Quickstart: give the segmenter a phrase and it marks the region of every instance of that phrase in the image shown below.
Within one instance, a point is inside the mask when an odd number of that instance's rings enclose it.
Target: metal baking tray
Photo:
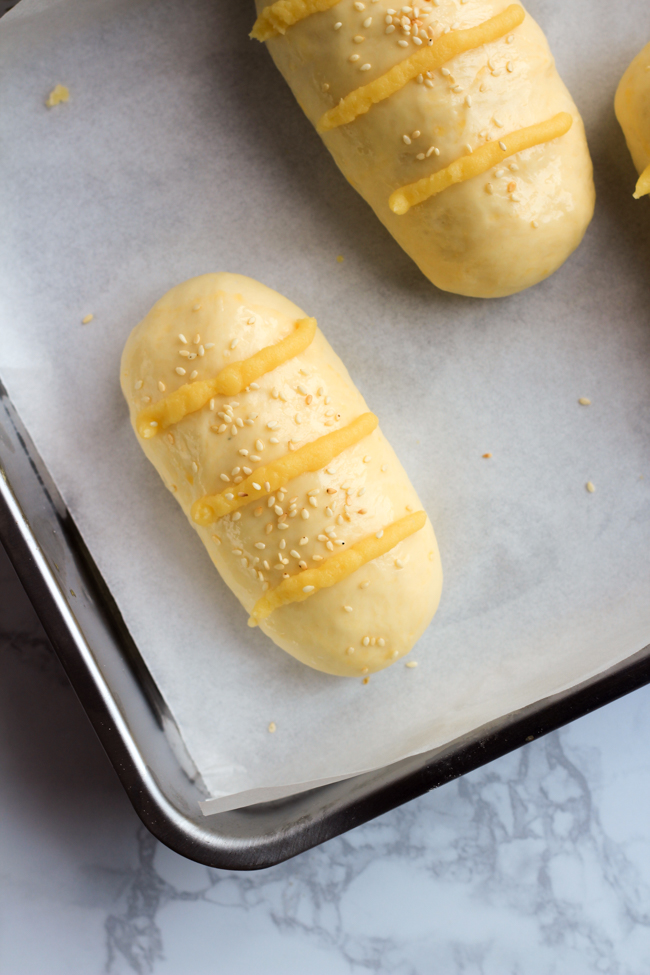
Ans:
[[[458,777],[650,682],[650,645],[605,672],[566,691],[508,715],[436,749],[368,773],[283,799],[204,817],[197,802],[204,797],[175,738],[173,719],[70,515],[0,381],[0,538],[85,710],[140,819],[157,838],[178,853],[210,866],[234,870],[257,869],[275,865]]]

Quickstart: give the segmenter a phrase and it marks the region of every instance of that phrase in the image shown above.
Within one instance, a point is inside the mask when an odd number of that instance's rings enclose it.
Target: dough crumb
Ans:
[[[492,457],[492,454],[489,452],[485,453],[481,456],[485,459],[488,459]]]
[[[405,667],[411,669],[415,669],[418,665],[418,663],[414,661],[410,661],[406,663],[405,662]]]
[[[594,485],[590,480],[586,484],[586,490],[590,493],[594,493],[596,489]]]
[[[580,397],[578,401],[579,404],[583,406],[587,406],[591,405],[591,401],[589,398],[585,397]]]
[[[273,734],[276,730],[276,725],[273,721],[269,723],[268,728],[268,732]]]
[[[45,102],[46,107],[51,108],[63,102],[68,102],[69,98],[69,91],[67,87],[57,84],[49,94]]]
[[[94,316],[91,312],[91,314],[88,314],[82,318],[82,324],[87,324],[94,320]]]
[[[364,677],[362,681],[362,684],[367,685],[369,682],[370,678],[368,677]]]
[[[342,263],[344,261],[344,257],[342,255],[338,255],[336,259],[338,263]]]

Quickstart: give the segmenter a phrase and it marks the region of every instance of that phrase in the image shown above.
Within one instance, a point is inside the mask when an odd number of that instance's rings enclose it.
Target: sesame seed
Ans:
[[[366,488],[365,487],[361,487],[357,493],[357,496],[360,497],[366,492]]]
[[[227,428],[227,424],[223,423],[218,427],[217,432],[220,434],[224,432]]]
[[[314,591],[315,587],[313,585],[310,585],[303,587],[302,591],[305,593],[310,593]]]
[[[398,40],[398,42],[397,42],[400,47],[407,47],[408,45],[408,41],[404,40]]]
[[[286,540],[282,539],[279,543],[279,547],[282,551],[283,550],[286,548]]]
[[[260,456],[253,454],[251,454],[249,458],[252,461],[256,463],[261,461],[261,460]]]
[[[273,510],[275,511],[276,515],[280,516],[285,513],[284,512],[281,506],[277,505],[275,505]]]
[[[267,423],[267,428],[270,430],[275,430],[279,427],[279,423],[276,421],[271,421]]]
[[[508,150],[506,145],[503,141],[499,141],[499,147],[504,151]]]
[[[159,391],[163,392],[167,389],[166,388],[165,384],[161,381],[159,381],[157,385],[158,385],[158,387]]]
[[[271,522],[265,526],[265,534],[269,534],[273,531],[274,527],[273,523]]]
[[[406,145],[410,145],[411,144],[411,140],[409,136],[405,134],[402,137],[403,141]]]
[[[179,366],[174,369],[177,374],[182,376],[186,374],[186,370],[182,367]]]
[[[414,661],[410,661],[405,664],[405,668],[413,669],[417,667],[418,663]]]
[[[512,61],[508,61],[510,62],[507,62],[506,68],[509,73],[512,73],[514,70],[514,65]]]
[[[310,495],[309,499],[309,503],[314,507],[318,507],[318,501],[316,497]]]
[[[346,649],[346,653],[347,655],[351,655],[354,654],[355,650],[355,648],[351,646]]]
[[[255,443],[255,447],[257,451],[262,451],[264,448],[264,444],[259,438]]]
[[[425,159],[425,155],[422,151],[421,153],[418,153],[416,157],[417,160],[421,161]]]
[[[376,534],[376,538],[379,539],[381,539],[382,538],[384,533],[382,528]]]
[[[261,490],[261,485],[255,482],[253,482],[252,485],[253,489],[257,490]]]
[[[198,351],[199,356],[202,357],[205,355],[205,349],[203,345],[200,345]]]
[[[334,30],[339,30],[342,26],[342,22],[338,22],[334,24]]]
[[[199,345],[200,343],[200,338],[201,340],[200,334],[197,333],[194,338],[193,341],[193,342],[195,345]]]
[[[220,475],[220,479],[225,482],[229,482],[230,481],[230,477],[226,474],[225,473],[221,473]]]
[[[266,481],[265,480],[264,486],[266,491],[269,492],[270,492],[271,488],[270,487],[270,482]],[[281,492],[285,489],[283,489],[281,487],[280,492]]]
[[[302,417],[301,413],[296,413],[294,419],[296,424],[299,425],[302,423]]]
[[[377,642],[380,647],[384,647],[385,645],[385,641],[383,638],[379,638]]]
[[[369,581],[366,580],[359,585],[359,588],[363,590],[364,589],[368,588],[370,584]]]
[[[262,515],[263,511],[263,507],[259,505],[259,507],[255,509],[254,514],[255,517],[259,517]]]
[[[308,511],[306,508],[302,508],[301,512],[301,516],[303,520],[307,520],[310,516]]]
[[[402,569],[404,566],[404,562],[400,559],[395,559],[395,565],[397,569]]]
[[[278,529],[280,530],[284,530],[289,528],[289,525],[285,522],[283,522],[278,524]]]
[[[269,441],[271,444],[275,444],[274,445],[279,443],[279,441],[277,438],[273,437],[271,437]]]
[[[355,54],[350,55],[348,59],[349,62],[353,63],[359,60],[360,59],[360,55],[355,53]]]
[[[370,638],[367,636],[365,636],[362,641],[363,646],[367,646],[366,647],[370,644]]]
[[[366,28],[370,27],[372,23],[372,18],[371,16],[366,18],[363,22],[363,27]]]
[[[364,455],[363,462],[365,463],[369,463],[371,460],[371,455],[366,455],[365,457]]]
[[[364,42],[365,38],[365,37],[361,35],[357,35],[353,37],[353,42],[357,44]]]
[[[190,359],[190,352],[187,350],[179,350],[179,355],[186,358]]]
[[[471,107],[472,105],[472,99],[470,95],[467,95],[465,99],[465,104],[468,106],[466,107]]]
[[[590,480],[586,484],[586,488],[589,493],[594,493],[596,489],[594,485]]]
[[[242,448],[238,450],[238,454],[245,457],[248,456],[249,451],[245,448]]]
[[[237,435],[238,433],[238,428],[236,425],[232,425],[231,428],[231,434],[233,435]]]
[[[215,343],[206,343],[204,347],[206,351],[210,350],[210,349],[214,348]]]
[[[275,399],[277,399],[279,395],[279,391],[278,391],[277,387],[274,387],[271,392],[271,396]]]
[[[234,495],[231,493],[227,493],[225,496],[226,500],[228,500],[230,501],[234,499]]]
[[[366,63],[360,67],[360,70],[365,72],[371,69],[371,65],[370,63]]]
[[[348,605],[344,605],[343,608],[345,612],[349,613],[353,612],[353,607],[352,607]]]
[[[387,465],[385,464],[384,463],[381,467],[381,471],[384,472],[388,471],[387,470]]]
[[[591,405],[591,401],[590,399],[585,397],[581,397],[580,399],[579,397],[578,403],[583,406],[587,406]]]
[[[250,384],[249,388],[252,390],[257,390],[260,388],[258,384],[254,382]]]
[[[236,522],[237,521],[241,519],[241,513],[238,511],[232,514],[232,521]]]
[[[312,556],[312,560],[315,561],[323,561],[323,557],[319,555],[315,554]]]

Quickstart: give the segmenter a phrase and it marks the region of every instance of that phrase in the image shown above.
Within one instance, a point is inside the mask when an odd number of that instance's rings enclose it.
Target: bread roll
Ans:
[[[640,175],[633,195],[637,199],[650,193],[650,42],[630,64],[623,76],[617,90],[615,100],[615,113],[624,133],[628,147],[637,170]]]
[[[498,297],[521,291],[552,274],[579,244],[594,212],[592,168],[580,115],[557,72],[543,32],[521,6],[498,0],[479,0],[459,6],[456,0],[402,7],[385,0],[283,0],[268,7],[266,0],[256,0],[259,16],[251,36],[267,41],[271,56],[348,181],[358,190],[393,236],[433,283],[444,290],[477,297]]]
[[[357,676],[381,670],[408,653],[430,622],[438,605],[443,577],[435,535],[412,485],[345,368],[315,324],[294,303],[249,278],[225,273],[203,275],[168,291],[130,335],[121,358],[121,382],[134,428],[145,453],[194,526],[219,572],[257,625],[278,645],[308,666],[334,675]]]

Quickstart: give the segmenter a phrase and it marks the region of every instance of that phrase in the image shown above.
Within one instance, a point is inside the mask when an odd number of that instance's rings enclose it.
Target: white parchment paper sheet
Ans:
[[[24,1],[0,23],[0,220],[0,368],[10,394],[49,466],[170,708],[211,797],[204,811],[230,808],[396,761],[573,684],[642,648],[650,638],[650,206],[631,197],[636,177],[613,113],[613,91],[626,64],[650,36],[650,7],[634,0],[530,0],[528,8],[546,30],[563,75],[585,117],[596,168],[599,207],[583,246],[549,282],[513,298],[487,302],[438,293],[420,274],[340,175],[260,45],[247,40],[254,9],[245,0],[60,0],[52,4]],[[217,269],[246,273],[285,293],[316,318],[354,377],[408,470],[436,526],[446,575],[440,613],[412,655],[417,670],[398,665],[363,684],[310,671],[246,626],[246,614],[217,576],[193,531],[143,455],[130,428],[118,384],[119,353],[130,330],[164,291],[187,277]],[[56,82],[70,87],[70,102],[48,111],[43,102]]]

